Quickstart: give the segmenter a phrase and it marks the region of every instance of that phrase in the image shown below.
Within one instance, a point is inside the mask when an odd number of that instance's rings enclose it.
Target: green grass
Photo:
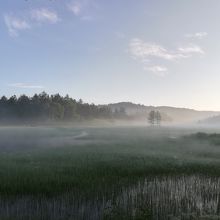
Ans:
[[[94,129],[87,132],[92,135],[86,137],[89,141],[84,144],[84,139],[75,144],[66,146],[51,146],[50,138],[56,135],[56,133],[65,139],[66,129],[62,129],[54,130],[54,135],[50,129],[42,146],[35,146],[35,139],[32,132],[26,138],[33,139],[32,144],[26,147],[22,146],[22,139],[18,139],[21,146],[14,146],[7,152],[2,152],[0,156],[0,191],[1,195],[8,194],[34,194],[38,193],[47,194],[52,194],[75,189],[78,191],[85,190],[93,185],[96,187],[103,183],[109,187],[117,183],[123,182],[134,180],[148,175],[171,174],[182,172],[203,172],[212,173],[218,175],[220,168],[219,163],[215,157],[216,153],[206,158],[207,149],[209,153],[210,146],[206,149],[202,146],[196,146],[195,140],[184,140],[186,139],[171,140],[166,137],[152,137],[147,135],[148,129],[145,134],[142,129],[141,133],[133,134],[133,131],[129,129],[125,130],[121,129],[122,134],[116,134],[114,129],[107,128],[106,131]],[[41,138],[41,134],[36,133],[36,139]],[[59,134],[60,130],[65,134]],[[23,139],[23,135],[18,137]]]
[[[121,189],[134,186],[140,181],[146,178],[162,176],[197,175],[220,177],[220,145],[220,135],[214,134],[199,133],[195,130],[163,128],[159,129],[141,128],[136,127],[130,128],[121,128],[116,128],[14,128],[0,129],[0,194],[2,198],[33,196],[36,198],[53,198],[68,193],[74,194],[75,197],[90,199],[99,198],[103,197],[107,199],[120,194]],[[136,212],[137,219],[142,219],[137,215],[149,215],[148,210]],[[105,216],[106,219],[119,214],[113,207],[111,214]],[[82,133],[87,134],[80,137]],[[197,133],[193,135],[188,135],[192,133]]]
[[[89,191],[93,192],[93,188],[105,187],[107,188],[117,186],[117,184],[124,184],[134,182],[138,179],[150,175],[156,175],[184,173],[204,173],[216,175],[220,175],[220,169],[219,162],[216,158],[216,153],[220,154],[220,149],[216,151],[215,147],[209,146],[205,142],[203,147],[200,142],[198,147],[195,139],[181,139],[173,140],[168,137],[163,137],[159,132],[158,137],[154,130],[153,138],[145,129],[135,130],[136,134],[130,129],[121,129],[121,134],[116,133],[114,129],[108,128],[104,129],[89,129],[88,133],[89,135],[81,140],[77,140],[76,144],[67,143],[67,146],[51,146],[52,137],[56,137],[56,132],[65,140],[66,130],[54,129],[54,134],[49,130],[48,135],[44,134],[44,141],[42,146],[35,146],[35,141],[33,133],[28,134],[27,139],[32,139],[32,145],[23,146],[18,136],[20,146],[12,146],[11,149],[2,152],[0,156],[0,195],[33,194],[42,194],[51,195],[73,190],[80,191]],[[211,148],[215,149],[212,155],[207,155]],[[42,134],[36,133],[36,141],[39,137],[42,138]],[[61,131],[64,135],[59,133]],[[87,140],[88,142],[82,143]]]

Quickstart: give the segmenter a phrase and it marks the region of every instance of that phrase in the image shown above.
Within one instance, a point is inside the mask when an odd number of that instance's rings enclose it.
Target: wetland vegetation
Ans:
[[[219,196],[220,190],[220,148],[218,130],[192,129],[183,128],[117,127],[83,127],[79,128],[63,127],[56,128],[48,127],[5,127],[0,129],[0,152],[0,215],[1,219],[131,219],[218,219],[220,208]]]

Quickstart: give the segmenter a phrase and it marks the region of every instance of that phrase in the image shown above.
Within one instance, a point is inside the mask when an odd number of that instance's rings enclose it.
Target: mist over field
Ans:
[[[220,42],[220,0],[194,0],[185,1],[165,0],[5,0],[0,2],[0,220],[220,220],[220,78]]]
[[[44,92],[30,97],[23,95],[18,97],[14,96],[7,98],[3,96],[0,100],[0,219],[16,219],[20,220],[39,219],[51,219],[55,220],[78,219],[104,220],[109,219],[128,219],[159,220],[218,219],[220,212],[220,175],[220,128],[217,121],[219,113],[215,111],[199,111],[183,108],[147,106],[125,102],[106,105],[98,105],[85,103],[81,100],[76,100],[68,96],[64,97],[58,94],[51,95]],[[217,123],[212,123],[213,119]]]
[[[220,112],[216,111],[200,111],[191,109],[163,106],[159,107],[136,104],[129,102],[123,102],[112,104],[100,105],[96,105],[92,103],[86,103],[81,99],[77,100],[67,95],[62,97],[59,93],[52,95],[50,95],[45,92],[40,93],[32,96],[23,95],[19,96],[14,95],[8,98],[5,96],[0,97],[0,124],[3,126],[12,125],[25,125],[29,126],[50,125],[55,125],[84,126],[89,125],[98,126],[107,125],[111,126],[118,125],[139,125],[143,126],[153,124],[149,120],[150,113],[158,113],[160,118],[159,120],[163,125],[172,126],[198,126],[207,125],[214,126],[220,124],[219,116]]]
[[[0,179],[0,217],[4,219],[68,219],[136,219],[140,218],[147,219],[190,219],[217,216],[220,210],[219,199],[219,169],[220,142],[219,129],[214,128],[166,127],[137,126],[77,127],[26,127],[0,127],[0,164],[1,168]]]

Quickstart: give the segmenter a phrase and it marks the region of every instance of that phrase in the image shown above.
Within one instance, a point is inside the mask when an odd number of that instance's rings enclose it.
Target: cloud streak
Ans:
[[[202,39],[208,36],[208,33],[206,32],[196,32],[198,33],[190,34],[186,34],[185,36],[186,38],[195,39]]]
[[[14,36],[12,37],[18,36],[20,31],[30,29],[31,27],[29,23],[23,19],[18,18],[12,15],[6,14],[4,16],[4,21],[8,30],[10,36]]]
[[[66,5],[67,9],[68,10],[74,14],[77,17],[81,20],[84,21],[92,21],[94,20],[94,16],[91,15],[91,13],[92,9],[96,8],[97,10],[97,6],[94,2],[96,1],[90,0],[74,0],[72,1],[71,1]]]
[[[186,47],[182,47],[178,48],[178,51],[183,54],[190,56],[192,56],[194,54],[199,54],[204,55],[205,53],[203,49],[197,45],[190,44],[190,45]]]
[[[24,89],[43,89],[44,87],[40,85],[35,85],[23,83],[11,83],[13,84],[8,84],[9,87],[19,88]]]
[[[140,62],[144,65],[144,69],[150,71],[154,73],[164,73],[168,71],[167,67],[162,67],[157,65],[149,67],[149,63],[153,60],[160,60],[169,62],[188,58],[192,57],[194,55],[204,55],[205,53],[203,49],[197,45],[193,44],[190,44],[186,46],[177,48],[178,49],[172,50],[166,49],[166,48],[160,45],[155,43],[145,42],[139,38],[135,38],[130,41],[129,47],[129,51],[132,57],[136,60]]]
[[[164,76],[168,73],[168,69],[166,67],[162,66],[151,66],[149,67],[144,67],[144,68],[145,71],[149,71],[155,74],[156,75],[160,76]]]
[[[19,36],[19,32],[30,29],[36,26],[38,22],[39,23],[45,23],[54,24],[61,20],[55,11],[50,10],[46,8],[43,8],[39,9],[34,9],[28,12],[29,13],[24,13],[23,17],[25,17],[25,19],[14,15],[15,14],[5,14],[4,17],[4,21],[7,28],[10,36],[15,37]]]
[[[199,46],[195,45],[191,45],[187,47],[181,47],[176,50],[173,51],[169,50],[158,44],[141,41],[143,40],[136,38],[131,40],[129,46],[129,50],[132,55],[135,59],[139,59],[143,61],[149,60],[151,58],[157,58],[169,61],[173,61],[179,59],[187,58],[193,54],[197,53],[200,54],[204,54],[204,52]]]
[[[60,19],[55,11],[52,11],[46,8],[42,8],[40,9],[35,9],[31,11],[31,18],[36,21],[41,23],[45,22],[49,23],[53,23],[53,24],[58,22]]]
[[[81,14],[82,8],[83,6],[81,5],[83,4],[78,1],[73,1],[75,2],[69,2],[71,3],[67,4],[67,8],[76,16],[79,16]]]
[[[136,38],[131,40],[129,47],[130,52],[135,59],[139,59],[143,62],[148,61],[150,58],[155,57],[167,60],[172,60],[177,58],[176,55],[169,52],[163,47],[159,45],[154,43],[150,43],[142,41],[141,39]]]

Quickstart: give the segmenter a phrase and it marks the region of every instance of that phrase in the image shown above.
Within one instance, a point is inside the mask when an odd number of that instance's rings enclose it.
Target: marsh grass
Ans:
[[[218,203],[220,168],[220,163],[219,159],[220,151],[216,143],[220,138],[217,134],[215,136],[200,134],[188,135],[197,131],[182,129],[182,130],[167,128],[168,129],[130,128],[122,128],[14,128],[0,129],[0,219],[84,219],[175,219],[212,218],[218,218]],[[183,185],[186,190],[180,189]]]

